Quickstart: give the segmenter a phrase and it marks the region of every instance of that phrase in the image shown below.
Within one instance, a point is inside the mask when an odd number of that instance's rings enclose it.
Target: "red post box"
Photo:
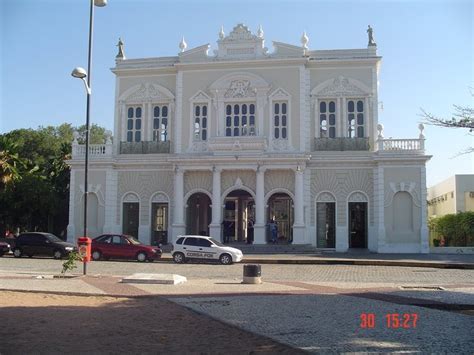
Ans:
[[[91,259],[91,239],[87,237],[80,237],[77,242],[79,255],[82,257],[82,261],[85,263],[89,262]]]

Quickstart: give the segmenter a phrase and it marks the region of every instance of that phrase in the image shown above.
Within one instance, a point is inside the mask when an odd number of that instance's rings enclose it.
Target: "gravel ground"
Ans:
[[[470,316],[412,306],[396,305],[390,303],[340,295],[286,295],[280,296],[225,297],[200,299],[186,298],[173,299],[173,301],[186,306],[196,311],[256,333],[311,352],[320,353],[365,352],[407,352],[472,354],[474,343],[472,332],[474,328],[474,318]],[[417,328],[402,329],[387,328],[386,315],[391,313],[406,314],[418,314]],[[361,329],[360,324],[361,313],[375,313],[375,321],[374,329]]]

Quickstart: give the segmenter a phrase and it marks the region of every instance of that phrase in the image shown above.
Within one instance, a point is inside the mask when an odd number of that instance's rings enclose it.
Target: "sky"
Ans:
[[[272,40],[300,46],[301,33],[307,31],[309,50],[363,48],[367,46],[367,25],[373,26],[378,55],[382,56],[379,80],[379,122],[383,124],[385,137],[402,138],[418,138],[421,109],[442,117],[449,117],[454,111],[454,104],[474,107],[474,1],[439,0],[401,1],[319,1],[299,0],[291,1],[271,0],[211,1],[109,0],[106,8],[95,8],[92,77],[91,122],[113,131],[115,76],[109,69],[115,66],[118,37],[124,41],[126,58],[177,56],[179,43],[183,35],[189,49],[208,43],[215,49],[221,25],[227,35],[237,23],[245,23],[255,34],[260,24],[264,30],[265,44],[272,53]],[[0,0],[0,134],[22,128],[37,128],[41,126],[57,126],[66,122],[78,127],[85,123],[85,92],[83,84],[69,75],[75,66],[87,67],[89,0]],[[474,154],[458,155],[465,149],[474,145],[474,137],[465,130],[425,126],[426,154],[433,156],[427,164],[427,185],[431,186],[455,174],[474,174]]]

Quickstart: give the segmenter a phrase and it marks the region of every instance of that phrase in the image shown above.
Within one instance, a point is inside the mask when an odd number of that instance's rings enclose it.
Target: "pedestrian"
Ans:
[[[274,244],[278,243],[277,242],[278,227],[276,223],[272,218],[268,224],[271,235],[271,242]]]
[[[252,244],[254,240],[254,223],[252,218],[250,218],[248,219],[247,228],[247,244]]]

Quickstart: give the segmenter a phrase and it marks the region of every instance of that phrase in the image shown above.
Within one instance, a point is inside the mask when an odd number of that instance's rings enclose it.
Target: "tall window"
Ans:
[[[193,133],[194,140],[200,140],[204,141],[207,140],[208,122],[208,116],[207,105],[203,104],[199,104],[194,106],[194,135]]]
[[[364,137],[364,125],[365,121],[364,112],[364,100],[348,100],[347,103],[348,132],[347,133],[349,138],[356,138],[354,137],[360,138]]]
[[[169,111],[167,105],[155,105],[153,111],[153,141],[159,141],[164,142],[169,140]]]
[[[320,133],[320,137],[325,138],[336,138],[336,102],[333,100],[323,100],[325,101],[320,101],[319,106],[319,113]]]
[[[142,111],[142,107],[129,107],[127,113],[127,142],[141,142]]]
[[[255,104],[246,104],[227,104],[226,107],[225,136],[244,136],[255,135]]]
[[[287,133],[288,127],[288,115],[287,110],[288,106],[287,102],[275,102],[273,106],[274,130],[274,139],[288,139]]]

